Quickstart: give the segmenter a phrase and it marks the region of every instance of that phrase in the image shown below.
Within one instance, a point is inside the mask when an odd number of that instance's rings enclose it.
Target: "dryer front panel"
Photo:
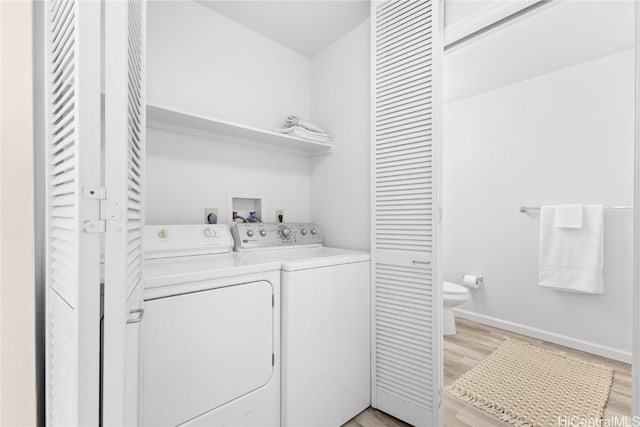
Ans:
[[[143,387],[143,425],[178,425],[232,401],[269,383],[273,375],[274,327],[273,287],[267,280],[247,283],[153,300],[145,302],[145,314],[143,334],[144,348]]]

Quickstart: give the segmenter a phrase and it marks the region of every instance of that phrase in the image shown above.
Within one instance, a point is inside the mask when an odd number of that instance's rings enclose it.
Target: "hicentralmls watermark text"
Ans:
[[[640,427],[640,416],[630,417],[618,416],[610,417],[603,419],[584,418],[577,416],[560,416],[557,420],[557,426],[562,427]]]

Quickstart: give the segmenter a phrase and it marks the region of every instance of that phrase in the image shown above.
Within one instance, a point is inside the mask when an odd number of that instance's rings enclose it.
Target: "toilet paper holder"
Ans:
[[[481,275],[464,274],[462,282],[463,282],[463,285],[473,289],[477,289],[483,284],[484,280],[483,276]]]

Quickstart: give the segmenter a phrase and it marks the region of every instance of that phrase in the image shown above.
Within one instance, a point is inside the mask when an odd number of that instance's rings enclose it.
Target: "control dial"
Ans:
[[[206,237],[211,238],[215,237],[216,235],[216,233],[214,229],[210,228],[205,228],[203,232]]]
[[[302,228],[301,231],[300,231],[303,236],[307,235],[307,230],[304,228]]]
[[[261,229],[263,230],[260,230],[259,234],[263,237],[265,237],[267,235],[267,231],[265,229]]]
[[[248,229],[246,233],[248,237],[253,237],[254,235],[254,231],[252,229]]]
[[[314,235],[318,234],[317,233],[317,230],[314,228],[311,229],[311,234]]]
[[[280,237],[284,240],[288,240],[289,239],[291,234],[291,230],[288,228],[283,226],[278,229],[278,233]]]

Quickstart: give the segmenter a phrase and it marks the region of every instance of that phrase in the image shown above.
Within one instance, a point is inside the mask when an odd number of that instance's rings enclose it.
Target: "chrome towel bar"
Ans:
[[[541,207],[539,206],[520,206],[520,211],[521,213],[525,213],[531,211],[537,211],[541,209]],[[604,206],[604,209],[620,210],[627,209],[633,209],[633,206],[623,205],[620,205],[616,206]]]

